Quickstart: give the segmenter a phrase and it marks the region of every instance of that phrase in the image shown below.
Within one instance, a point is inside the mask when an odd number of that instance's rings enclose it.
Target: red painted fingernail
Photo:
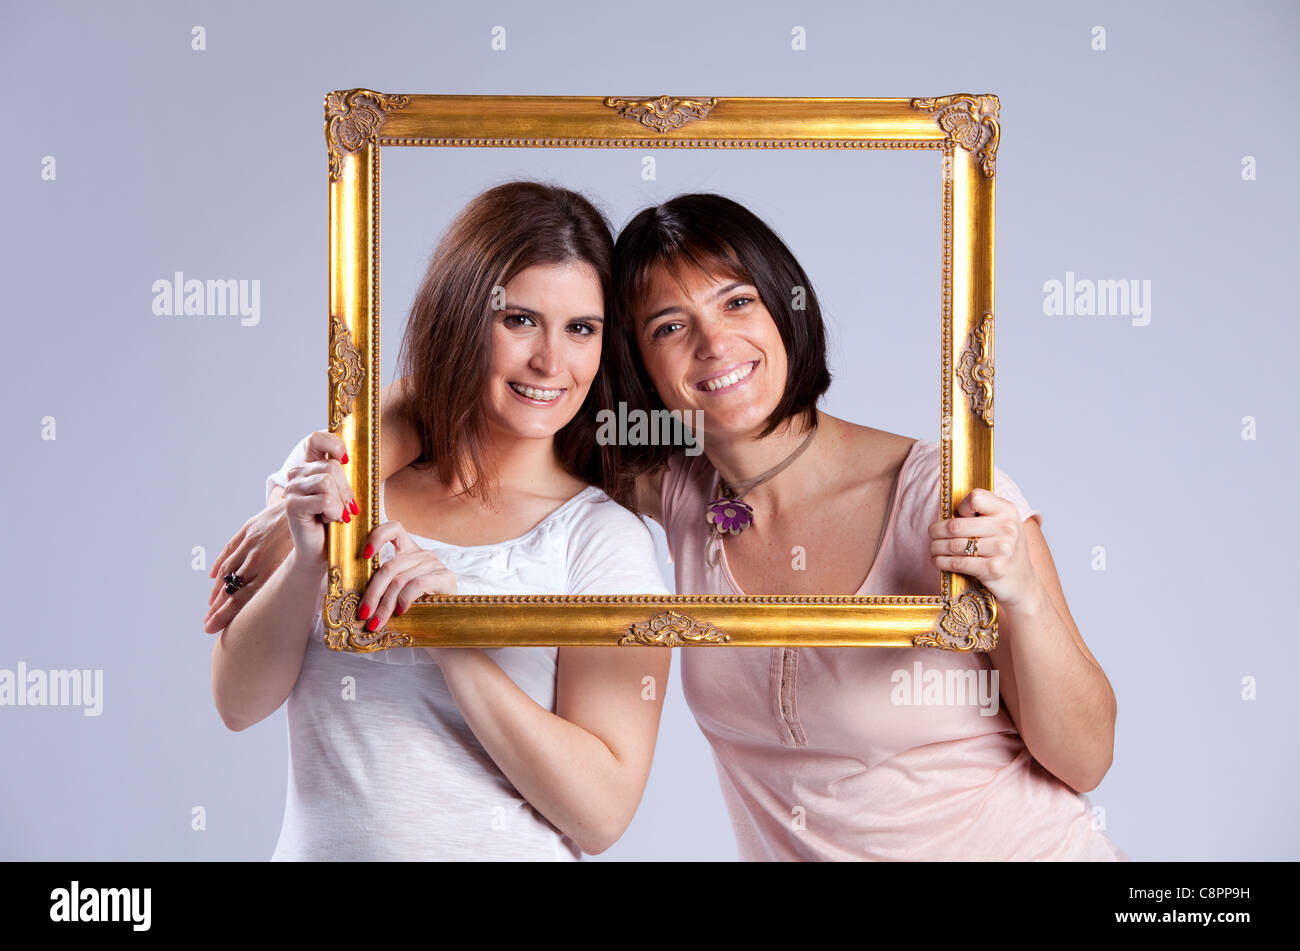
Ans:
[[[343,454],[341,461],[342,464],[348,464],[348,456],[345,450]]]
[[[373,552],[373,546],[368,543],[363,553],[363,557],[368,559],[372,556]]]
[[[403,609],[399,606],[395,608],[394,613],[395,616],[399,616],[403,613]]]
[[[358,612],[358,617],[363,620],[369,616],[370,610],[368,605],[362,604]]]
[[[353,498],[350,503],[350,507],[352,514],[359,514],[359,509],[355,498]]]
[[[342,521],[346,523],[350,523],[350,517],[346,509],[342,512]]]
[[[367,624],[366,629],[373,632],[376,628],[378,623],[378,618],[376,617],[370,620]]]

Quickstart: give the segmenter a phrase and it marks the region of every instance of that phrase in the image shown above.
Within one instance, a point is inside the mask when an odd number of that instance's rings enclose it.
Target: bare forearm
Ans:
[[[1116,706],[1114,693],[1103,671],[1080,651],[1070,631],[1045,592],[1025,604],[999,609],[999,624],[1011,646],[1018,696],[1018,727],[1025,744],[1044,767],[1079,791],[1086,791],[1098,785],[1112,761]]]
[[[521,690],[488,655],[473,649],[439,649],[438,656],[449,690],[476,737],[519,793],[557,828],[572,838],[588,854],[598,854],[614,842],[629,823],[643,792],[645,778],[626,768],[601,739],[580,726],[547,711]]]
[[[326,565],[303,565],[293,550],[287,558],[237,614],[215,642],[212,660],[212,684],[215,704],[227,728],[238,731],[247,728],[274,712],[285,701],[298,677],[314,613],[321,609]]]

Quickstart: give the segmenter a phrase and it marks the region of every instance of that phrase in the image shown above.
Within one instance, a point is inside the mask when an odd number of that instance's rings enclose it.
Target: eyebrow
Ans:
[[[522,305],[506,304],[504,308],[505,311],[515,311],[522,312],[534,317],[541,318],[545,317],[542,313]],[[604,323],[604,316],[589,315],[570,318],[572,320],[585,320]]]
[[[743,281],[734,281],[716,292],[710,299],[710,301],[715,301],[739,287],[753,286],[751,283]],[[646,317],[643,322],[643,326],[647,325],[654,320],[667,314],[682,309],[674,305],[662,309]]]

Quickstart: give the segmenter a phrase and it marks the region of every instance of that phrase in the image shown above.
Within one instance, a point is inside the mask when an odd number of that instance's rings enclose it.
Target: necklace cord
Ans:
[[[783,461],[756,477],[734,483],[720,482],[720,491],[725,497],[733,499],[740,499],[756,486],[770,479],[782,471],[796,460],[810,444],[813,437],[816,433],[815,425],[800,445],[787,456]]]

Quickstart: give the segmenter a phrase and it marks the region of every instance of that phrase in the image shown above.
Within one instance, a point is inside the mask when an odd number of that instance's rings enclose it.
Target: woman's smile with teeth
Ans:
[[[508,381],[511,388],[516,392],[530,399],[543,402],[549,402],[555,400],[563,393],[565,389],[550,389],[531,386]]]
[[[751,361],[725,375],[700,382],[698,387],[707,391],[715,391],[730,386],[747,378],[752,372],[756,366],[758,361]]]

